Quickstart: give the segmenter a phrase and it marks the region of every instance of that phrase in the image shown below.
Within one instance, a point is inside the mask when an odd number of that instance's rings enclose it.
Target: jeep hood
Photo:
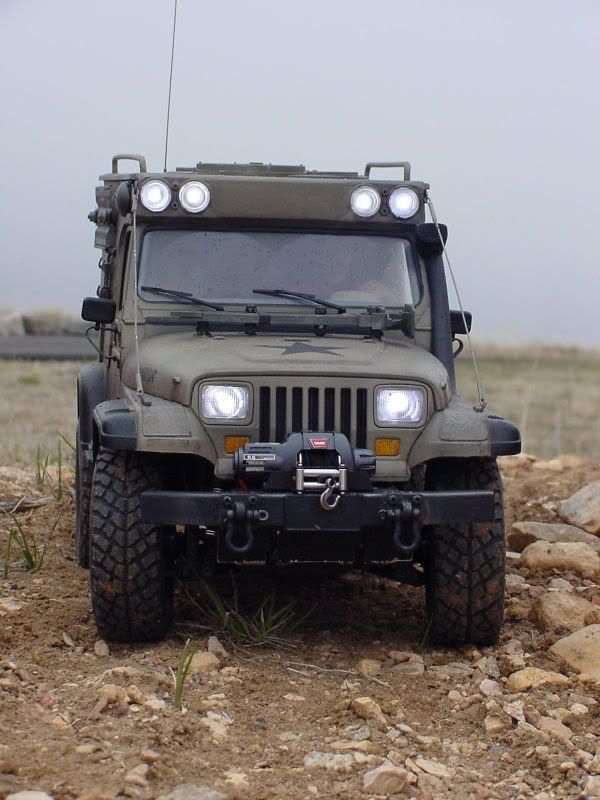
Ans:
[[[321,376],[392,380],[413,380],[430,385],[438,408],[446,405],[449,399],[448,376],[443,364],[427,351],[403,339],[386,340],[366,339],[357,336],[329,335],[321,337],[307,335],[263,334],[251,336],[241,333],[206,336],[200,336],[188,331],[146,337],[139,344],[141,374],[144,388],[148,394],[189,405],[191,401],[193,389],[197,382],[209,378],[232,378],[252,381],[255,376]],[[135,388],[136,354],[132,351],[127,354],[122,367],[122,381],[128,387]]]

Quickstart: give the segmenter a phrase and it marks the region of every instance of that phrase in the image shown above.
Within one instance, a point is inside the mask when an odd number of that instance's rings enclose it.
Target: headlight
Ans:
[[[198,213],[206,209],[210,201],[210,193],[208,187],[200,181],[189,181],[184,184],[179,191],[179,199],[184,209],[192,213]]]
[[[222,420],[241,420],[248,416],[249,409],[250,393],[248,388],[244,386],[218,385],[203,385],[201,393],[201,415],[207,419]]]
[[[417,194],[413,189],[406,187],[399,187],[392,192],[390,196],[389,203],[390,209],[396,218],[407,219],[411,217],[418,211],[419,205],[419,199]]]
[[[166,209],[171,201],[171,191],[169,187],[165,182],[158,180],[152,180],[145,183],[141,188],[140,197],[142,204],[149,210],[155,212],[160,212]]]
[[[351,207],[355,214],[362,217],[370,217],[377,213],[381,204],[381,198],[379,194],[374,188],[367,186],[356,187],[351,196]]]
[[[421,421],[424,415],[426,403],[424,390],[417,388],[405,388],[383,387],[376,390],[375,412],[376,422],[380,424],[390,424],[417,423]]]

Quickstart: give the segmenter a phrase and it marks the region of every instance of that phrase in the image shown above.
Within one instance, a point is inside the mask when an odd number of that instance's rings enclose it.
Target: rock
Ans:
[[[389,651],[388,655],[390,659],[397,663],[402,663],[410,661],[424,662],[422,656],[411,651],[394,651]]]
[[[531,617],[541,630],[553,632],[564,629],[570,632],[574,632],[585,626],[586,615],[590,612],[600,612],[592,603],[574,594],[563,592],[548,592],[537,599],[532,608]]]
[[[143,788],[148,786],[147,776],[150,768],[148,764],[143,763],[126,772],[124,776],[124,781],[129,784]]]
[[[537,541],[552,543],[584,543],[589,544],[596,550],[600,552],[600,539],[578,527],[562,523],[524,522],[515,522],[507,536],[507,545],[513,550],[521,552],[529,545]]]
[[[500,672],[497,660],[494,656],[488,656],[482,658],[475,662],[475,666],[484,674],[491,678],[500,678]]]
[[[301,703],[305,702],[306,696],[295,693],[288,693],[282,696],[284,697],[282,698],[290,702]]]
[[[31,790],[25,790],[7,795],[5,800],[52,800],[52,796],[43,791]]]
[[[190,673],[192,674],[213,672],[218,671],[221,665],[220,659],[215,653],[206,651],[198,652],[193,655],[190,666]]]
[[[108,657],[110,654],[110,650],[108,644],[103,640],[98,640],[95,642],[94,649],[95,655],[99,657]]]
[[[552,671],[548,671],[534,667],[528,667],[511,674],[507,679],[506,688],[512,693],[522,692],[545,684],[554,684],[558,685],[568,683],[568,678],[561,674]]]
[[[541,716],[536,726],[540,730],[560,740],[565,741],[569,740],[573,734],[571,730],[560,721],[548,716]]]
[[[439,778],[448,779],[453,777],[454,771],[439,762],[419,756],[413,760],[419,769],[429,774]]]
[[[516,574],[510,573],[505,576],[505,584],[507,589],[510,590],[521,591],[529,586],[523,577]]]
[[[216,741],[220,741],[226,737],[227,733],[227,727],[232,724],[232,719],[227,713],[223,712],[208,711],[205,717],[200,720],[201,724],[208,729],[212,736]]]
[[[595,481],[585,486],[566,500],[560,503],[559,510],[559,516],[567,522],[579,527],[592,534],[600,535],[600,481]]]
[[[600,607],[596,606],[593,603],[594,608],[588,611],[585,615],[584,619],[584,623],[586,626],[600,624]]]
[[[94,709],[94,713],[101,713],[111,706],[128,702],[128,696],[126,690],[122,687],[112,684],[106,684],[98,689],[98,701]]]
[[[407,662],[395,664],[391,669],[391,672],[412,675],[422,675],[425,671],[425,667],[424,663],[416,661],[407,661]]]
[[[583,789],[582,800],[590,800],[600,798],[600,776],[588,776],[585,785]]]
[[[479,685],[479,692],[486,697],[502,696],[502,688],[498,682],[490,679],[483,679]]]
[[[360,697],[352,700],[351,706],[356,715],[362,719],[369,720],[373,720],[383,727],[387,727],[387,721],[378,703],[369,697]]]
[[[0,599],[0,615],[3,615],[3,612],[10,613],[14,613],[22,609],[22,605],[18,603],[10,597],[4,597]]]
[[[446,664],[428,667],[428,672],[436,674],[441,674],[456,677],[472,677],[474,670],[473,666],[464,662],[450,662]]]
[[[332,753],[312,751],[304,757],[304,765],[307,769],[322,768],[332,771],[339,772],[348,772],[352,769],[354,762],[354,758],[352,754]]]
[[[366,658],[361,660],[358,664],[357,668],[360,673],[366,676],[378,674],[381,670],[382,666],[381,662],[373,659]]]
[[[151,764],[159,762],[161,759],[161,754],[157,751],[149,749],[143,749],[140,754],[141,760],[146,763]]]
[[[509,717],[492,714],[488,714],[484,719],[483,725],[486,733],[491,734],[495,734],[510,729],[512,725]]]
[[[25,328],[23,322],[22,315],[12,309],[8,309],[4,307],[0,309],[0,336],[21,336],[25,335]]]
[[[226,800],[225,795],[205,785],[187,783],[178,785],[169,793],[164,795],[160,795],[156,800]]]
[[[561,577],[558,577],[551,579],[547,587],[552,590],[571,593],[574,592],[574,588],[572,584],[567,580]]]
[[[573,572],[585,578],[593,578],[600,575],[600,554],[589,545],[584,543],[547,543],[539,541],[531,544],[522,552],[518,560],[518,565],[526,568],[533,573],[557,571],[562,572]]]
[[[348,725],[340,731],[341,735],[346,738],[358,742],[367,740],[371,738],[371,732],[369,726],[363,723],[355,723]]]
[[[589,674],[594,680],[600,680],[600,624],[593,624],[585,627],[566,637],[560,639],[550,647],[550,651],[565,662],[577,672]]]
[[[368,771],[363,777],[363,791],[372,794],[391,794],[401,792],[407,784],[408,776],[407,770],[394,764],[391,761],[387,760],[377,767]]]
[[[220,641],[216,636],[209,636],[207,646],[208,653],[212,653],[219,657],[226,660],[229,656],[228,652]]]
[[[377,745],[369,740],[360,741],[348,740],[337,740],[339,741],[332,742],[330,746],[333,751],[340,752],[357,752],[369,754],[372,753],[377,753],[379,749]]]

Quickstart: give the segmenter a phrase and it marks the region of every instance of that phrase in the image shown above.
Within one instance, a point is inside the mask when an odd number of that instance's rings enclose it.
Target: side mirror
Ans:
[[[95,297],[86,297],[83,301],[81,315],[83,320],[100,324],[109,324],[115,321],[116,309],[116,304],[113,300]]]
[[[470,333],[472,322],[472,313],[467,311],[464,312],[464,321],[460,310],[450,310],[450,325],[452,338],[459,334],[463,334]],[[465,321],[466,323],[466,329],[465,326]]]

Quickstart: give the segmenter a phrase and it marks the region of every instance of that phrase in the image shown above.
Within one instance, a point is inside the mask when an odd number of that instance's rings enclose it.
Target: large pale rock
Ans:
[[[160,795],[157,800],[225,800],[225,795],[205,785],[187,783],[178,785],[168,794]]]
[[[522,522],[515,522],[507,536],[507,545],[512,551],[521,552],[529,545],[537,541],[553,543],[562,542],[582,542],[591,546],[600,553],[600,538],[577,527],[564,523]]]
[[[6,795],[6,800],[52,800],[52,796],[43,791],[33,790],[26,790]]]
[[[532,620],[544,631],[557,631],[562,629],[574,632],[586,626],[586,616],[591,612],[600,611],[594,604],[572,593],[562,592],[548,592],[537,599],[532,608],[531,614]]]
[[[354,699],[351,704],[353,711],[361,718],[367,720],[372,720],[380,725],[380,727],[387,727],[387,721],[378,703],[369,697],[360,697]]]
[[[352,768],[355,760],[353,755],[349,753],[337,753],[312,751],[304,757],[304,765],[307,769],[322,768],[330,771],[339,772],[349,772]]]
[[[568,636],[561,639],[550,647],[550,651],[579,673],[587,673],[595,679],[600,681],[600,623],[583,628]]]
[[[391,794],[401,792],[406,785],[408,777],[408,772],[404,768],[394,765],[391,761],[386,761],[382,764],[364,774],[363,781],[363,791],[372,794]]]
[[[553,671],[548,671],[534,667],[528,667],[511,674],[507,680],[506,686],[509,692],[514,693],[525,691],[531,688],[535,688],[544,684],[565,684],[569,682],[565,676]]]
[[[25,330],[21,314],[11,309],[4,308],[0,308],[0,336],[21,336],[25,334]]]
[[[592,534],[600,535],[600,481],[595,481],[585,486],[559,505],[559,511],[560,517],[567,522],[577,526]]]
[[[221,665],[220,659],[216,653],[205,651],[194,653],[190,665],[190,671],[192,674],[199,673],[204,673],[217,671]]]
[[[587,544],[583,543],[547,543],[539,541],[531,544],[522,552],[517,562],[518,566],[524,567],[533,573],[555,572],[573,572],[585,578],[594,578],[600,575],[600,554]]]

